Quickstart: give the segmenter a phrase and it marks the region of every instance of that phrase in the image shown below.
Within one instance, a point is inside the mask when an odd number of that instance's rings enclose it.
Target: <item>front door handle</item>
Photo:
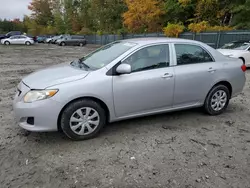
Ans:
[[[174,75],[170,73],[166,73],[161,77],[164,78],[172,78],[173,76]]]
[[[208,72],[212,73],[216,71],[216,69],[215,69],[211,67],[210,67],[208,71]]]

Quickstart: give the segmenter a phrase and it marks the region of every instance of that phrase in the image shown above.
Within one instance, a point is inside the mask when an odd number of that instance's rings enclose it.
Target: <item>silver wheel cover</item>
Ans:
[[[100,121],[100,117],[98,112],[94,109],[90,107],[85,107],[77,110],[73,113],[70,119],[70,127],[73,132],[78,135],[86,135],[90,134],[95,131],[98,126]]]
[[[225,106],[227,102],[228,97],[225,91],[221,90],[217,90],[219,91],[215,92],[211,99],[211,104],[210,104],[212,109],[215,111],[219,111],[223,109]]]

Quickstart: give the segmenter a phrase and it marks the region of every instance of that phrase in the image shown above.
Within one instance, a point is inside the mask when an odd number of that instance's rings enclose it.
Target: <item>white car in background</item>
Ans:
[[[250,67],[250,41],[248,40],[239,40],[241,41],[236,41],[226,44],[219,49],[216,49],[224,55],[229,57],[242,59],[243,63],[248,67]]]
[[[19,44],[22,45],[20,44],[30,45],[34,44],[34,40],[31,38],[27,36],[23,35],[16,35],[14,36],[9,37],[11,38],[2,39],[1,42],[2,44],[7,45],[15,44]]]
[[[53,37],[51,36],[49,37],[44,41],[47,43],[51,43]]]

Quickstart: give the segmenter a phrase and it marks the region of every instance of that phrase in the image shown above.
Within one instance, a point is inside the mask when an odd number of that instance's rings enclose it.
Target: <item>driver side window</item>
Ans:
[[[124,61],[122,62],[131,65],[132,71],[133,72],[143,71],[145,70],[156,69],[161,68],[168,67],[170,63],[169,60],[169,45],[165,44],[161,45],[157,45],[148,47],[146,47],[136,52],[130,56]]]

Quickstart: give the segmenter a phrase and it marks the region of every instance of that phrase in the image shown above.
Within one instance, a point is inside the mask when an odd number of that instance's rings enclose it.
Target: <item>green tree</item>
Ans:
[[[166,0],[164,5],[165,11],[166,12],[164,16],[164,23],[166,24],[169,22],[173,23],[177,23],[181,22],[185,24],[183,25],[187,25],[189,22],[191,18],[192,20],[195,11],[196,5],[196,0],[178,0],[180,1],[172,0]]]
[[[250,29],[250,21],[249,17],[250,9],[250,0],[246,0],[244,4],[239,5],[233,9],[232,21],[232,25],[236,26],[236,28],[241,29]]]
[[[54,19],[53,16],[52,11],[52,7],[51,0],[32,0],[32,1],[28,7],[32,12],[32,13],[31,17],[35,20],[37,24],[43,26],[47,26],[47,24],[53,24]]]
[[[125,12],[126,8],[126,7],[123,0],[91,0],[89,12],[91,14],[89,15],[93,21],[92,24],[94,30],[97,31],[107,32],[111,33],[116,31],[121,28],[122,28],[122,19],[121,15]]]

